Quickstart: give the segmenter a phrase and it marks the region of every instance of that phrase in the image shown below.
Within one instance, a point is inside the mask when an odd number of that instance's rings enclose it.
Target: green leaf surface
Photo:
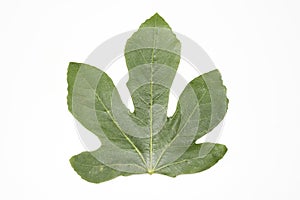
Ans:
[[[211,167],[215,164],[224,156],[227,151],[227,150],[226,146],[221,144],[207,143],[203,143],[201,144],[192,144],[186,152],[175,162],[170,163],[157,169],[157,173],[158,173],[174,177],[181,174],[188,174],[200,172],[205,170]]]
[[[123,172],[118,171],[111,168],[105,165],[100,162],[89,152],[82,152],[81,154],[74,156],[70,159],[70,162],[72,166],[79,175],[84,179],[90,182],[95,183],[99,183],[110,180],[117,177],[121,175],[126,176],[130,175],[130,174]]]
[[[218,70],[213,70],[194,79],[186,86],[179,98],[176,110],[172,117],[168,117],[167,113],[170,90],[173,81],[180,61],[181,44],[169,26],[161,16],[156,14],[143,23],[138,30],[127,41],[124,53],[129,75],[127,86],[130,92],[134,106],[134,112],[130,112],[128,108],[124,105],[116,88],[109,76],[98,68],[82,63],[70,63],[68,69],[68,108],[75,118],[86,128],[96,135],[101,141],[100,148],[92,152],[84,152],[71,158],[70,161],[72,166],[81,177],[89,182],[98,183],[110,180],[118,176],[147,173],[151,174],[156,173],[174,177],[181,174],[188,174],[202,171],[212,166],[222,158],[227,150],[224,145],[211,143],[195,144],[196,140],[208,133],[221,122],[227,112],[228,100],[226,96],[226,89],[222,82],[221,75]]]

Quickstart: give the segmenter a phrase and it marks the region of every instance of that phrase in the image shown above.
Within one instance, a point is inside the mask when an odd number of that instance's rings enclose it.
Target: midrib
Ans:
[[[149,151],[149,157],[150,157],[148,173],[152,174],[154,172],[153,169],[153,70],[154,58],[156,47],[157,34],[158,30],[156,27],[156,23],[157,17],[156,17],[154,22],[154,26],[155,30],[153,34],[153,46],[151,58],[150,69],[151,70],[150,75],[150,111],[149,115],[150,121],[150,134]]]

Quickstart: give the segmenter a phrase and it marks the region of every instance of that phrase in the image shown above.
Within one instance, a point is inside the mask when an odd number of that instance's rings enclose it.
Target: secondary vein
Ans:
[[[97,91],[93,91],[95,92],[95,96],[96,96],[98,100],[104,108],[114,124],[115,124],[125,138],[132,146],[138,154],[145,165],[146,167],[146,162],[142,154],[138,148],[136,146],[130,139],[126,134],[121,128],[119,125],[114,119],[109,110],[105,105],[102,100],[96,92]]]
[[[176,139],[180,134],[181,132],[185,127],[189,121],[191,117],[194,113],[195,112],[197,107],[198,107],[198,103],[193,110],[183,126],[179,131],[178,133],[167,146],[162,152],[159,157],[154,167],[154,169],[156,168],[161,159],[165,152],[171,145]]]

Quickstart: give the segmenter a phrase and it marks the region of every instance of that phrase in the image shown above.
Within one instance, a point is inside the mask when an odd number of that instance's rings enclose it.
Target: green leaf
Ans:
[[[226,96],[226,89],[222,82],[221,75],[218,70],[213,70],[194,79],[186,86],[179,98],[175,113],[169,118],[167,112],[170,89],[180,61],[181,44],[169,26],[160,15],[156,14],[143,23],[138,30],[127,41],[124,53],[129,75],[127,86],[130,92],[134,106],[134,110],[132,114],[123,103],[117,90],[109,76],[98,68],[82,63],[70,63],[68,69],[68,108],[75,118],[86,128],[95,134],[101,141],[100,148],[92,152],[84,152],[70,159],[71,165],[82,178],[90,182],[98,183],[110,180],[118,176],[124,176],[147,173],[151,174],[156,173],[167,175],[173,177],[179,175],[200,172],[212,166],[223,157],[227,150],[224,145],[211,143],[195,144],[196,140],[208,133],[221,122],[227,112],[228,100]]]
[[[82,152],[81,154],[74,156],[70,159],[70,162],[72,166],[79,175],[84,179],[90,182],[97,183],[99,183],[110,180],[121,175],[125,176],[130,175],[127,173],[118,171],[108,167],[108,166],[104,165],[100,162],[89,152]]]
[[[181,174],[188,174],[200,172],[205,170],[209,168],[218,162],[225,154],[227,150],[226,146],[225,146],[221,144],[207,143],[203,143],[201,144],[192,144],[188,150],[175,162],[170,163],[157,169],[157,173],[158,173],[174,177]]]

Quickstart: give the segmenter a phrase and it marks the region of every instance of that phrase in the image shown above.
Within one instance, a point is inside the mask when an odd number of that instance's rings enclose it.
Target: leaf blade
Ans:
[[[105,165],[99,161],[89,152],[81,152],[83,153],[74,156],[70,158],[70,163],[73,168],[81,177],[83,179],[90,182],[95,183],[100,183],[111,180],[119,176],[126,176],[131,175],[128,173],[120,172]]]
[[[199,126],[198,133],[195,139],[196,140],[208,133],[213,129],[223,120],[228,109],[228,105],[229,101],[226,94],[228,89],[224,86],[220,71],[217,68],[200,76],[194,79],[190,83],[191,87],[193,88],[198,99],[199,100],[200,116]]]
[[[69,95],[73,98],[68,98],[68,105],[72,105],[70,111],[76,118],[80,122],[88,129],[99,134],[96,135],[101,138],[106,137],[115,144],[121,146],[120,151],[124,148],[128,151],[136,152],[142,163],[146,164],[143,156],[140,151],[128,135],[123,130],[119,125],[112,112],[112,106],[125,110],[127,113],[127,108],[122,104],[118,93],[111,79],[103,72],[99,69],[92,66],[80,63],[70,63],[68,77],[70,86]],[[119,103],[112,105],[112,95],[114,94],[114,99]],[[85,108],[89,107],[89,109]]]
[[[107,74],[95,67],[80,63],[70,63],[68,70],[68,92],[67,101],[69,110],[80,123],[86,128],[97,135],[101,142],[101,147],[93,152],[85,152],[71,158],[70,162],[79,175],[91,182],[102,182],[123,175],[147,173],[158,173],[170,176],[199,172],[212,166],[222,158],[228,149],[224,145],[208,143],[200,144],[195,144],[196,140],[209,132],[221,122],[227,112],[228,102],[226,95],[226,88],[223,84],[220,73],[217,69],[196,78],[189,83],[180,96],[176,111],[172,117],[166,117],[170,89],[180,61],[181,44],[163,18],[156,14],[144,22],[137,31],[127,41],[124,53],[129,74],[129,79],[127,83],[134,105],[134,113],[130,112],[123,103],[115,86]],[[199,157],[198,150],[213,144],[212,151],[207,153],[206,157]],[[109,173],[107,177],[100,173],[103,169]]]
[[[214,165],[221,159],[223,158],[227,151],[227,147],[226,146],[221,144],[207,143],[203,143],[201,144],[194,144],[176,161],[167,165],[163,166],[158,169],[157,169],[156,173],[163,174],[168,176],[175,177],[182,174],[188,174],[197,173],[208,169]],[[201,149],[207,149],[207,148],[211,150],[204,152],[207,155],[201,155]]]
[[[127,84],[132,97],[135,108],[133,115],[137,118],[141,119],[149,128],[148,134],[149,138],[148,142],[144,141],[145,147],[149,152],[148,158],[146,158],[150,172],[153,167],[153,136],[158,133],[167,119],[167,106],[169,95],[169,90],[176,72],[180,59],[180,43],[165,20],[156,13],[156,14],[147,20],[140,26],[139,30],[132,35],[128,40],[125,47],[125,56],[127,67],[129,71],[129,80]]]

